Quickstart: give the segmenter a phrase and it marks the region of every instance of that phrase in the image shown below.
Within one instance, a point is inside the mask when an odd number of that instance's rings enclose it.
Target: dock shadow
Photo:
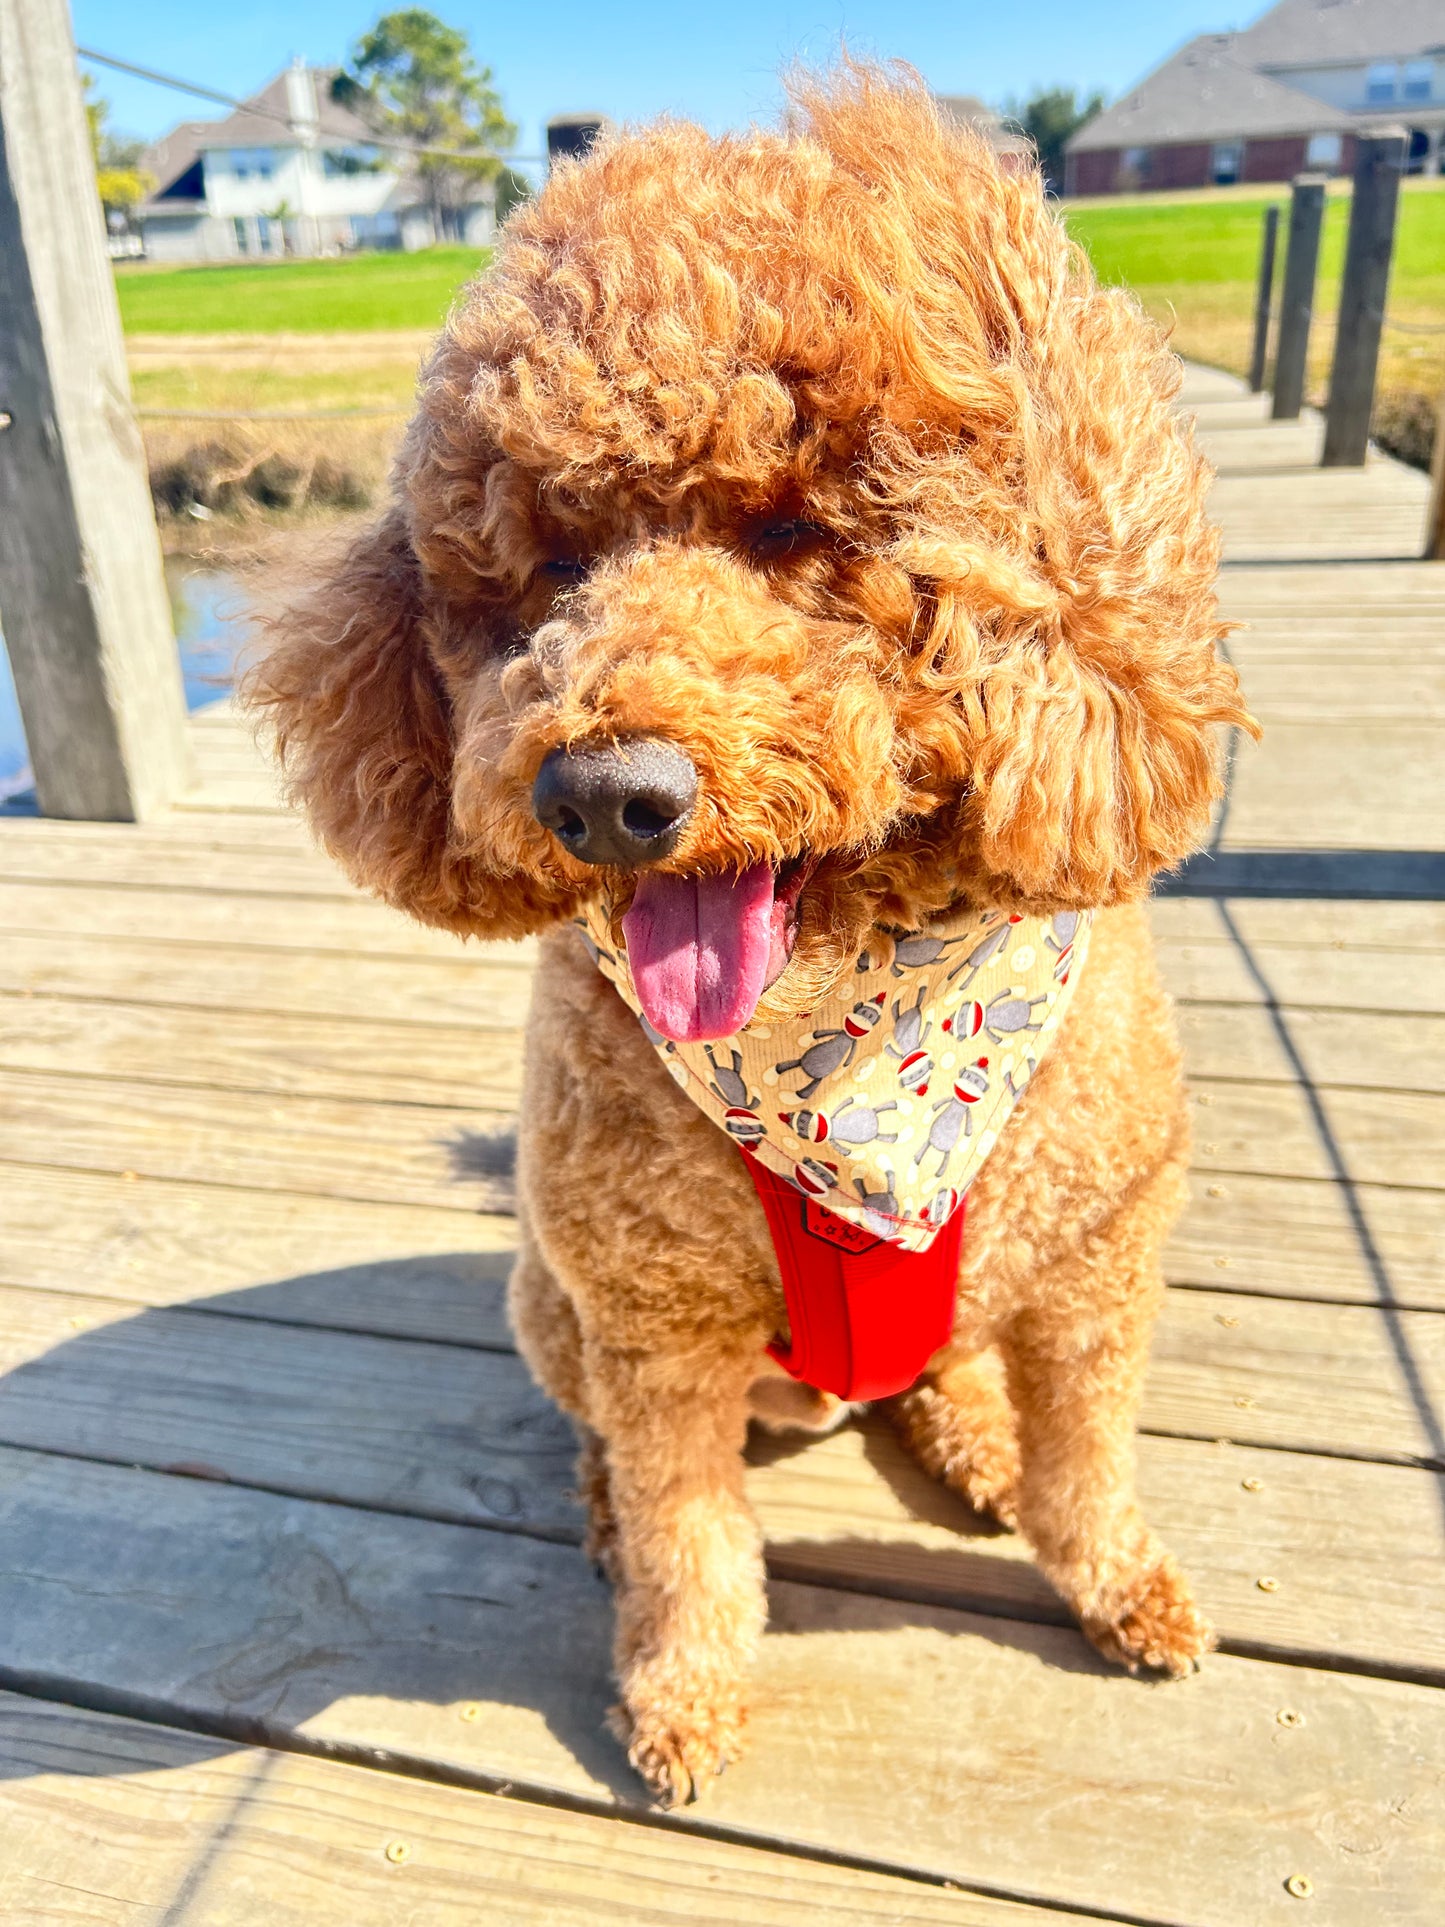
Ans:
[[[49,1345],[37,1330],[30,1355],[0,1379],[0,1687],[212,1735],[220,1745],[310,1745],[363,1755],[370,1745],[465,1782],[488,1777],[448,1727],[408,1709],[480,1707],[478,1734],[504,1716],[551,1737],[528,1744],[610,1798],[641,1807],[647,1802],[604,1722],[611,1695],[611,1599],[580,1553],[571,1429],[509,1350],[502,1303],[510,1254],[453,1252],[316,1271],[115,1319],[113,1300],[93,1299],[97,1323]],[[1070,1672],[1094,1663],[1072,1629],[977,1614],[990,1589],[975,1568],[988,1539],[966,1507],[906,1462],[877,1423],[865,1449],[919,1523],[957,1531],[959,1550],[912,1546],[905,1584],[870,1585],[867,1539],[843,1535],[770,1547],[780,1633],[807,1634],[797,1583],[806,1585],[812,1619],[836,1630],[879,1633],[916,1623],[1030,1648]],[[133,1772],[126,1749],[77,1754],[76,1771]],[[0,1728],[0,1781],[39,1770]],[[366,1703],[403,1710],[360,1721],[327,1713]],[[780,1458],[810,1442],[768,1439],[757,1448]]]

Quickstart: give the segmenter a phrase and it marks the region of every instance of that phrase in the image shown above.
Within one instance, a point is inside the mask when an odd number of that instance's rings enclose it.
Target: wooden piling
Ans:
[[[1321,466],[1359,466],[1366,460],[1381,335],[1407,136],[1402,128],[1388,128],[1359,137],[1349,226]]]
[[[152,814],[175,795],[190,775],[184,699],[140,437],[131,412],[127,369],[66,0],[0,0],[0,611],[42,812],[59,817],[130,821]]]
[[[1303,401],[1307,355],[1325,195],[1325,177],[1301,174],[1293,183],[1276,349],[1272,419],[1291,420],[1298,418]]]
[[[1445,561],[1445,391],[1441,392],[1436,401],[1436,428],[1433,446],[1431,476],[1432,483],[1427,520],[1423,558],[1432,561]]]
[[[1255,313],[1255,327],[1250,377],[1250,392],[1260,393],[1265,385],[1268,340],[1280,210],[1277,204],[1271,204],[1264,210],[1261,253]]]

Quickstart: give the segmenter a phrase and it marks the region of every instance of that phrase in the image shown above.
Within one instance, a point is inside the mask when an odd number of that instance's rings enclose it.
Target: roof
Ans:
[[[1429,50],[1445,50],[1445,0],[1282,0],[1241,35],[1249,63],[1274,69],[1389,59],[1406,59]]]
[[[202,151],[218,149],[296,145],[297,137],[292,129],[287,90],[288,70],[283,69],[242,107],[220,120],[183,121],[145,151],[139,165],[157,179],[159,194],[189,168]],[[308,71],[315,89],[318,109],[317,126],[322,138],[362,144],[371,138],[371,131],[359,116],[330,98],[330,87],[337,68],[313,68]]]
[[[1070,153],[1139,145],[1343,131],[1354,124],[1349,114],[1257,70],[1242,57],[1246,33],[1202,35],[1191,41],[1122,98],[1086,124],[1066,144]],[[1445,0],[1434,0],[1438,10],[1445,11]],[[1337,0],[1344,7],[1352,0]]]
[[[189,169],[201,151],[201,141],[205,133],[214,123],[202,121],[186,121],[178,124],[159,140],[145,149],[140,157],[138,166],[157,180],[157,192],[162,191]]]
[[[221,121],[208,123],[203,147],[214,148],[284,145],[291,134],[291,115],[287,91],[287,70],[283,70],[237,111]],[[374,131],[354,112],[331,99],[330,90],[337,68],[314,68],[309,70],[318,103],[317,127],[323,136],[353,142],[367,142]]]

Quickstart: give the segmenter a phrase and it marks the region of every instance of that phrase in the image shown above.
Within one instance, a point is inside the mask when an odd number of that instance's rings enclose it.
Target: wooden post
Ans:
[[[1423,555],[1426,560],[1445,561],[1445,390],[1436,399],[1436,426],[1432,455],[1431,478],[1432,484]]]
[[[1359,137],[1347,244],[1327,409],[1321,466],[1359,466],[1366,458],[1400,187],[1407,141],[1405,129],[1391,127]]]
[[[1275,362],[1272,414],[1274,420],[1292,420],[1298,418],[1303,400],[1307,356],[1325,193],[1324,176],[1300,175],[1293,183]]]
[[[1255,329],[1249,386],[1252,393],[1259,393],[1265,388],[1267,352],[1280,209],[1275,203],[1264,210],[1262,245],[1255,315]]]
[[[129,821],[151,814],[172,798],[190,775],[184,699],[141,441],[131,412],[128,376],[65,0],[0,0],[0,612],[42,811],[54,816]]]

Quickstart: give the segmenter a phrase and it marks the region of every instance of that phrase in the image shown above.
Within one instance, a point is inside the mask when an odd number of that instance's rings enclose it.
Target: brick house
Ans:
[[[1282,0],[1246,30],[1197,36],[1071,137],[1066,150],[1066,193],[1088,195],[1286,180],[1306,168],[1330,174],[1350,171],[1357,129],[1389,121],[1409,128],[1409,172],[1445,172],[1445,0]]]

